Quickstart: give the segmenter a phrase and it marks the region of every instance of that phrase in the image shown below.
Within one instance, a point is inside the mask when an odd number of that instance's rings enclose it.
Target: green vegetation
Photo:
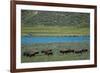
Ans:
[[[65,26],[63,27],[67,26],[80,27],[84,28],[82,27],[89,27],[90,26],[89,22],[90,24],[90,14],[88,13],[80,13],[76,12],[78,13],[74,12],[64,12],[50,11],[42,11],[28,10],[22,10],[21,14],[21,18],[22,22],[21,20],[22,25],[29,26],[42,26],[40,25],[45,26]]]
[[[46,27],[43,26],[39,27],[41,26],[35,27],[24,27],[23,25],[22,30],[22,36],[26,36],[30,34],[33,36],[88,36],[89,35],[89,31],[91,31],[87,28],[81,28],[67,27],[56,27],[58,26],[52,27],[53,26],[49,27],[51,26],[48,27],[44,26]]]
[[[89,54],[87,53],[85,53],[81,55],[79,54],[67,54],[61,55],[63,54],[59,55],[53,55],[49,56],[45,55],[37,55],[30,58],[31,57],[22,56],[22,61],[21,59],[22,63],[29,62],[43,62],[56,61],[67,61],[71,60],[69,61],[74,60],[85,60],[89,59]]]
[[[28,36],[30,35],[34,37],[35,36],[89,36],[90,34],[90,14],[88,13],[65,12],[49,11],[44,11],[28,10],[22,10],[21,13],[21,36]],[[67,43],[68,42],[64,43],[59,43],[61,42],[57,43],[32,43],[32,45],[28,44],[25,45],[21,44],[21,54],[23,54],[23,52],[28,50],[33,49],[39,50],[40,53],[35,56],[31,57],[32,58],[21,55],[21,62],[37,62],[54,61],[77,60],[89,59],[90,57],[90,52],[88,52],[81,54],[73,54],[71,53],[63,55],[60,53],[59,52],[60,49],[68,48],[75,49],[87,48],[88,50],[90,47],[89,42],[84,42],[76,43],[78,42],[73,43],[75,42]],[[45,49],[48,48],[49,48],[53,50],[54,55],[49,56],[41,54],[41,50]]]
[[[46,44],[42,43],[35,43],[31,45],[22,45],[22,50],[21,48],[22,51],[20,52],[24,53],[22,52],[28,50],[35,49],[39,51],[39,55],[38,53],[37,55],[30,58],[31,57],[27,57],[22,55],[21,58],[21,62],[41,62],[56,61],[64,61],[67,60],[65,61],[72,60],[82,60],[89,59],[89,55],[90,57],[89,53],[90,55],[89,51],[85,53],[81,54],[77,54],[73,53],[75,54],[71,53],[65,54],[64,55],[60,53],[59,52],[60,49],[65,49],[63,48],[71,49],[69,48],[74,49],[78,49],[85,48],[89,49],[89,43],[85,42],[81,43],[44,43]],[[48,56],[41,53],[42,50],[44,49],[48,48],[49,48],[53,50],[53,55]]]
[[[26,36],[30,34],[33,36],[80,36],[85,35],[85,36],[89,35],[90,29],[89,31],[90,21],[90,14],[88,13],[82,13],[68,12],[64,12],[48,11],[38,11],[26,10],[22,10],[21,15],[21,31],[22,35],[25,35]]]

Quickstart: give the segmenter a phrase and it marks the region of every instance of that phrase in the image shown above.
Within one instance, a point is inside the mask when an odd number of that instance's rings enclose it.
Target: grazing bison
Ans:
[[[63,54],[72,53],[74,53],[74,50],[72,49],[61,49],[59,52]]]
[[[23,55],[29,57],[35,56],[35,55],[40,53],[36,50],[29,50],[31,51],[27,51],[23,52]]]
[[[75,50],[75,53],[78,54],[82,54],[82,49],[79,49]]]
[[[58,51],[63,54],[67,53],[67,50],[65,49],[61,49],[63,50]]]
[[[59,52],[63,54],[67,53],[67,49],[61,49]]]
[[[45,49],[41,51],[41,53],[45,53],[43,54],[50,56],[48,55],[53,55],[53,53],[51,49]]]
[[[82,49],[82,52],[88,52],[88,49]]]
[[[79,50],[75,50],[76,55],[77,54],[81,54],[89,51],[87,50],[89,49],[77,49]]]
[[[74,50],[72,49],[70,49],[69,48],[68,53],[74,53]]]

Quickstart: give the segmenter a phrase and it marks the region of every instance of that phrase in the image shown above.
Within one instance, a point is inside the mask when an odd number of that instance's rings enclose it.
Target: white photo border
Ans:
[[[59,7],[45,6],[31,5],[21,5],[17,4],[16,7],[16,67],[17,69],[32,68],[48,67],[67,66],[81,65],[85,65],[94,64],[94,24],[95,26],[94,21],[94,14],[95,10],[93,9],[80,8],[66,7]],[[80,60],[76,61],[78,60],[72,61],[64,61],[50,62],[41,62],[27,63],[21,63],[21,11],[22,9],[27,10],[36,10],[47,11],[51,11],[66,12],[75,12],[86,13],[90,13],[90,60]]]

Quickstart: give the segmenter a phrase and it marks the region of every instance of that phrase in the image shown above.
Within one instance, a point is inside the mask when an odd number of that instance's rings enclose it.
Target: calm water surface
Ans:
[[[70,37],[66,36],[68,37],[38,37],[26,36],[22,36],[21,39],[21,44],[26,44],[39,43],[55,43],[68,42],[89,42],[90,41],[90,37],[88,36],[79,36],[75,37],[77,36],[73,37],[68,36]]]

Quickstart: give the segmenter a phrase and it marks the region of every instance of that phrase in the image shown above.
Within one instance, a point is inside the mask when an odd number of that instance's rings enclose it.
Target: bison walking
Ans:
[[[77,49],[76,51],[75,49],[75,54],[82,54],[82,49]]]
[[[77,49],[79,50],[75,50],[76,55],[77,54],[81,54],[89,51],[87,50],[89,49]]]
[[[82,52],[88,52],[88,49],[82,49]]]
[[[43,54],[50,56],[48,55],[53,55],[53,53],[51,49],[45,49],[41,51],[41,53],[45,53]]]
[[[63,54],[72,53],[74,53],[74,50],[72,49],[61,49],[59,52]]]
[[[36,50],[29,50],[31,51],[27,51],[23,52],[23,55],[29,57],[35,56],[35,55],[40,53]]]

